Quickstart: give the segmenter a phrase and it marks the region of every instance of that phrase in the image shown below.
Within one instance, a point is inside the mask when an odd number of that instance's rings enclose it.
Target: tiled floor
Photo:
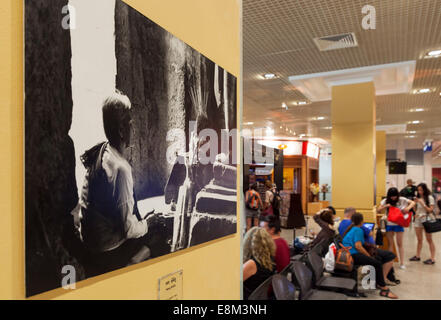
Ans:
[[[433,234],[437,253],[436,257],[437,261],[435,265],[425,265],[421,262],[411,262],[407,259],[415,255],[416,247],[416,238],[414,229],[411,227],[405,230],[404,240],[406,263],[406,269],[402,270],[398,268],[398,263],[395,263],[396,277],[401,280],[401,284],[396,286],[391,286],[391,290],[402,299],[422,300],[427,299],[437,299],[441,300],[441,232]],[[422,260],[430,258],[429,249],[426,240],[424,239],[423,247],[421,256]],[[291,245],[293,237],[293,230],[282,229],[282,235]],[[379,296],[379,290],[367,291],[368,299],[388,299]],[[297,229],[297,235],[302,235],[305,233]]]

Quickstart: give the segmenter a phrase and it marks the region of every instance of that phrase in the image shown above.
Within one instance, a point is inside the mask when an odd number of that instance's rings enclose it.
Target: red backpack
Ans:
[[[388,208],[388,213],[387,217],[388,221],[396,224],[403,227],[409,227],[412,217],[411,213],[404,214],[399,208],[392,206]]]

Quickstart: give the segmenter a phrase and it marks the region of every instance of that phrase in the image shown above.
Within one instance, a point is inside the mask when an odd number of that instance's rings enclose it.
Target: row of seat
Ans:
[[[272,284],[274,295],[277,300],[294,300],[297,298],[301,300],[343,300],[347,299],[347,295],[352,296],[359,296],[358,291],[357,275],[356,268],[352,273],[344,272],[336,272],[329,276],[324,276],[324,266],[323,261],[319,253],[324,245],[320,244],[306,253],[292,257],[291,262],[284,270],[268,279],[257,288],[249,297],[250,300],[269,300],[268,292]],[[291,281],[287,278],[288,274],[291,274]]]

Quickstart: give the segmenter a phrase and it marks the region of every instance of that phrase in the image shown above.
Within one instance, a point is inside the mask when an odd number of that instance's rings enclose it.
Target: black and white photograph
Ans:
[[[147,17],[120,0],[25,0],[25,81],[24,85],[25,145],[25,217],[26,297],[65,286],[67,275],[76,282],[237,233],[237,147],[236,143],[237,113],[237,78]]]

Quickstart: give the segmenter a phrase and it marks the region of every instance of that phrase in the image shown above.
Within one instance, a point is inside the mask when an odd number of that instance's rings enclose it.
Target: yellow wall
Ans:
[[[373,220],[372,211],[374,203],[375,145],[375,90],[372,82],[332,87],[332,150],[332,203],[340,217],[345,207],[354,207],[364,215],[367,222]]]
[[[379,205],[383,196],[386,196],[386,131],[377,131],[376,134],[376,200],[376,204]]]
[[[0,4],[0,85],[0,130],[1,134],[0,145],[0,208],[1,212],[0,235],[0,299],[24,299],[24,240],[23,185],[23,122],[23,1],[5,0]],[[183,299],[240,299],[240,235],[237,234],[202,245],[93,278],[78,283],[76,290],[57,289],[34,297],[41,299],[55,298],[66,299],[157,299],[158,278],[183,268]],[[240,0],[127,0],[126,2],[182,40],[238,77],[240,73]]]

